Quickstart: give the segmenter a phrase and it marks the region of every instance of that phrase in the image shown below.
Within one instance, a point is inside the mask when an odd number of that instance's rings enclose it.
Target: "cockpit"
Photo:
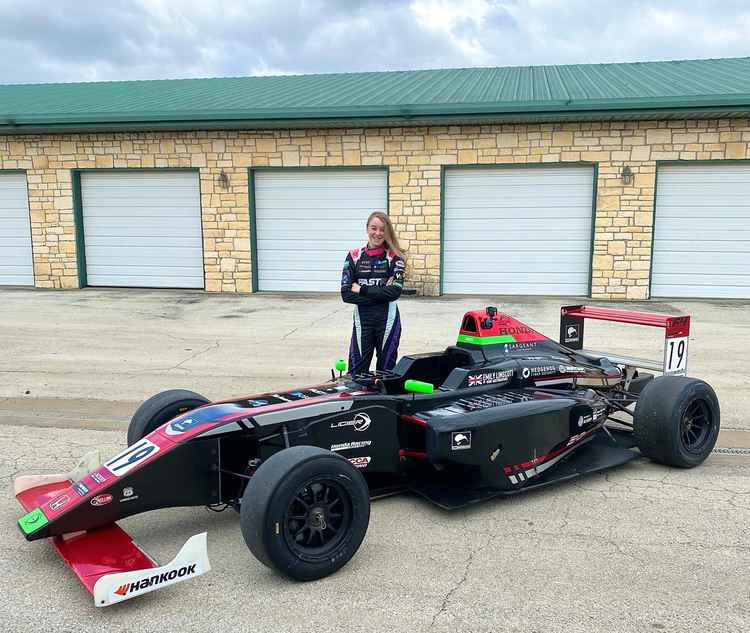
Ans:
[[[352,378],[359,384],[392,395],[407,393],[405,383],[410,380],[433,384],[437,388],[446,383],[449,377],[456,368],[468,367],[477,363],[479,359],[475,358],[471,351],[455,346],[450,346],[443,352],[430,353],[402,356],[392,371],[378,371],[359,374]]]

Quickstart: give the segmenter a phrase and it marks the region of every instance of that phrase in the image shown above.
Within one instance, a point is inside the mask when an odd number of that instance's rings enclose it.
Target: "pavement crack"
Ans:
[[[313,320],[307,324],[303,329],[308,330],[317,324],[328,319],[334,315],[340,312],[343,308],[338,308],[318,318]],[[299,327],[295,327],[282,336],[281,339],[284,340],[296,332],[301,328]]]
[[[219,340],[214,342],[203,349],[196,352],[192,354],[177,364],[173,366],[165,370],[169,371],[177,369],[183,369],[182,365],[209,351],[213,349],[218,349],[220,346]]]
[[[466,561],[463,573],[461,577],[445,595],[442,600],[440,607],[432,618],[431,627],[434,627],[437,620],[447,609],[449,603],[452,597],[456,592],[466,581],[471,567],[476,555],[482,551],[489,544],[493,537],[489,537],[483,544],[476,548],[470,550],[469,555]]]

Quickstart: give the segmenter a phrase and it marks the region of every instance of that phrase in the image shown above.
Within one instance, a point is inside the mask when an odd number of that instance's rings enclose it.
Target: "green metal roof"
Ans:
[[[0,132],[63,131],[149,129],[217,129],[333,125],[377,125],[471,121],[540,121],[747,116],[750,112],[750,58],[550,66],[454,69],[314,75],[51,84],[0,85]]]

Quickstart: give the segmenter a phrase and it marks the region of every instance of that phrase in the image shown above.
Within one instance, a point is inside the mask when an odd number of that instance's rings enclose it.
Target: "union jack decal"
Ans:
[[[469,375],[468,378],[468,386],[473,386],[482,385],[483,381],[482,374],[479,374],[475,375]]]

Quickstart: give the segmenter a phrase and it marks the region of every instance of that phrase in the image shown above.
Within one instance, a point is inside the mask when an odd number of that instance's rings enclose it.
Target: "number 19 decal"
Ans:
[[[128,472],[138,464],[149,456],[159,451],[159,447],[147,439],[143,439],[132,446],[131,446],[104,464],[104,465],[113,475],[120,476]]]
[[[677,338],[669,338],[665,339],[664,359],[664,374],[686,374],[687,368],[687,359],[688,337],[679,337]]]

